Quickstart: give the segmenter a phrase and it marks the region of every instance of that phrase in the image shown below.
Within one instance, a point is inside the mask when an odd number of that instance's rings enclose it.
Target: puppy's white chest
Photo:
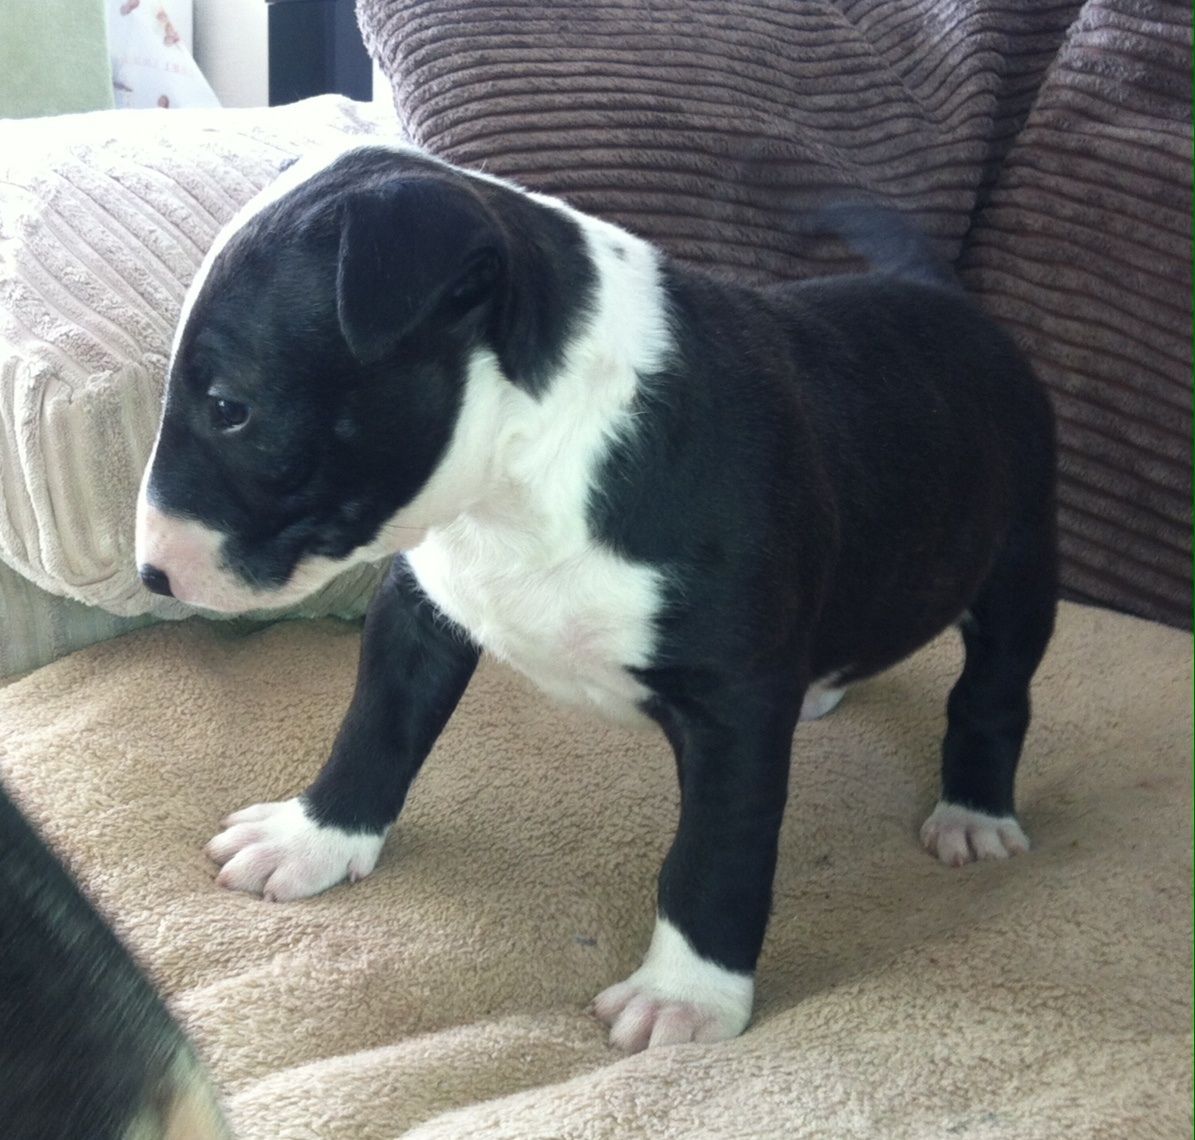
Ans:
[[[460,522],[431,535],[407,557],[423,589],[444,614],[463,627],[487,651],[512,665],[552,697],[570,703],[590,706],[610,717],[633,724],[645,720],[639,706],[649,692],[627,669],[648,665],[654,644],[654,618],[659,606],[660,587],[658,571],[629,562],[600,545],[588,541],[569,553],[521,548],[509,535]]]

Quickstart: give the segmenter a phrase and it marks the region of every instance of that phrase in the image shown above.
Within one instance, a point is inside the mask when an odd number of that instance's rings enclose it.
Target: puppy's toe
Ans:
[[[592,1013],[600,1020],[610,1025],[623,1010],[635,994],[635,988],[625,981],[607,988],[594,999],[590,1008]]]
[[[205,849],[214,862],[224,864],[215,882],[228,889],[262,894],[268,901],[287,901],[315,895],[347,878],[354,882],[372,871],[384,841],[384,834],[347,832],[338,827],[323,825],[308,817],[303,802],[298,798],[286,802],[256,805],[227,817],[227,828],[208,843]]]
[[[618,996],[607,999],[608,990],[599,996],[593,1004],[593,1012],[610,1027],[610,1045],[631,1053],[650,1048],[695,1042],[716,1042],[737,1036],[745,1026],[746,1018],[739,1010],[728,1009],[715,1003],[670,1000],[656,987],[632,985],[629,994],[623,989],[629,983],[620,983]]]
[[[659,1003],[646,994],[636,993],[630,998],[621,1011],[613,1020],[610,1026],[610,1044],[615,1047],[630,1052],[642,1051],[649,1043],[659,1006]]]
[[[259,842],[265,837],[266,831],[263,827],[248,823],[240,823],[229,827],[209,841],[203,851],[216,863],[223,865],[248,846]]]
[[[261,821],[279,813],[286,805],[287,801],[280,802],[259,803],[232,813],[221,821],[221,827],[229,828],[237,824]]]
[[[647,1047],[654,1047],[704,1040],[720,1040],[714,1020],[692,1005],[668,1003],[663,1005],[656,1011]],[[701,1035],[706,1029],[711,1035],[705,1039]]]
[[[216,879],[216,884],[229,890],[256,894],[260,894],[266,881],[274,871],[280,856],[279,852],[265,844],[253,844],[228,857]]]
[[[926,849],[946,865],[957,867],[974,860],[1001,860],[1029,851],[1029,840],[1014,816],[995,816],[941,800],[921,828],[921,840]]]
[[[610,1044],[631,1053],[649,1048],[693,1042],[712,1042],[730,1039],[743,1031],[750,1017],[754,989],[752,975],[730,971],[699,955],[675,926],[660,917],[644,964],[631,977],[606,989],[593,1000],[591,1011],[610,1028]]]

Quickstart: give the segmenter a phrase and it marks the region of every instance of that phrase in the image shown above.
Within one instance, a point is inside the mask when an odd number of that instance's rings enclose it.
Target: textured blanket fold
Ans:
[[[275,905],[218,890],[201,849],[227,810],[299,790],[322,762],[352,689],[359,631],[336,621],[279,624],[247,637],[204,622],[153,627],[78,653],[0,690],[0,775],[144,962],[210,1063],[240,1137],[260,1140],[744,1138],[1138,1138],[1188,1135],[1191,1123],[1191,641],[1185,633],[1111,613],[1068,605],[1038,679],[1019,802],[1035,850],[1010,862],[948,870],[918,849],[916,830],[933,801],[945,696],[961,660],[953,634],[852,693],[831,717],[799,728],[771,927],[761,963],[756,1021],[738,1041],[622,1056],[607,1049],[604,1029],[583,1012],[590,997],[635,967],[650,934],[655,876],[676,819],[675,771],[663,740],[593,723],[549,705],[506,670],[485,662],[420,778],[373,875],[308,901]]]

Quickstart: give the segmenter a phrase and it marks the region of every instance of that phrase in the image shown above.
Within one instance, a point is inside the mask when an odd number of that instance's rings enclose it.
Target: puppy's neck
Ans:
[[[589,309],[554,375],[534,395],[503,371],[494,353],[481,349],[471,359],[465,398],[448,454],[421,494],[404,514],[433,528],[478,527],[509,532],[562,552],[588,543],[587,506],[601,462],[613,440],[633,429],[636,400],[645,381],[664,367],[671,347],[665,299],[659,283],[659,255],[650,245],[612,225],[575,213],[554,199],[539,199],[546,207],[566,211],[582,229],[594,269],[594,287]]]

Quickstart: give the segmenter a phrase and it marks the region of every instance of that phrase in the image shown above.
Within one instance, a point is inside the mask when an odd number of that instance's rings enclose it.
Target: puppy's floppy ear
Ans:
[[[432,316],[456,322],[487,300],[502,267],[503,237],[481,203],[467,192],[430,178],[409,178],[348,196],[342,207],[337,278],[337,306],[340,329],[354,357],[363,363],[375,362]]]

